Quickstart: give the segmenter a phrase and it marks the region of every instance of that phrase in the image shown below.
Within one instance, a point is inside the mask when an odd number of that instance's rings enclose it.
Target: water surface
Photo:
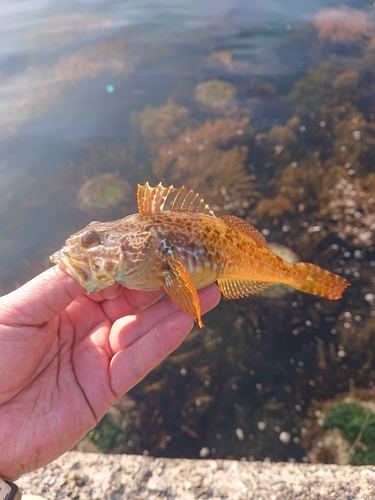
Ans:
[[[344,11],[336,1],[166,1],[124,1],[66,2],[25,0],[18,2],[1,2],[2,48],[0,59],[0,288],[5,294],[48,267],[48,256],[63,244],[67,236],[94,219],[108,220],[134,213],[136,184],[144,181],[183,184],[198,190],[219,213],[234,213],[251,221],[272,241],[291,249],[303,260],[310,261],[346,276],[353,283],[342,301],[334,303],[283,289],[240,301],[225,301],[205,318],[205,331],[194,331],[182,347],[116,406],[90,436],[101,450],[170,456],[308,460],[315,458],[306,435],[313,435],[313,417],[325,400],[341,397],[353,387],[362,389],[364,399],[374,397],[374,301],[373,290],[375,210],[373,185],[375,148],[374,65],[375,32],[372,2],[347,1]],[[107,208],[83,197],[85,183],[109,173],[127,186],[120,201],[109,199]],[[344,12],[349,13],[338,30],[334,20]]]

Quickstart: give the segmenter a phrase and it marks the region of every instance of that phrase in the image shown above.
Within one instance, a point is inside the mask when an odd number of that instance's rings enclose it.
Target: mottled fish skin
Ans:
[[[234,216],[216,217],[206,204],[194,193],[183,188],[164,187],[160,184],[153,189],[148,184],[138,187],[137,200],[140,213],[134,214],[119,220],[108,222],[94,222],[68,239],[65,246],[51,257],[52,261],[78,280],[88,293],[100,290],[117,282],[128,288],[139,290],[155,290],[163,286],[172,299],[186,312],[192,315],[202,327],[197,290],[217,281],[222,293],[229,298],[240,298],[263,290],[274,282],[285,283],[299,290],[332,299],[340,298],[343,291],[350,283],[345,279],[310,263],[291,264],[283,260],[268,249],[263,235],[247,222]]]

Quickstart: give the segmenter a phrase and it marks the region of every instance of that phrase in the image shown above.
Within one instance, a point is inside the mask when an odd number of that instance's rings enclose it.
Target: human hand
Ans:
[[[119,397],[129,390],[181,343],[193,326],[193,319],[182,311],[168,298],[156,303],[164,291],[142,292],[126,289],[117,284],[98,293],[87,296],[78,282],[55,266],[18,289],[0,299],[0,475],[14,480],[23,474],[47,464],[75,445],[103,416]],[[218,289],[212,285],[199,292],[203,312],[215,306],[221,297]]]

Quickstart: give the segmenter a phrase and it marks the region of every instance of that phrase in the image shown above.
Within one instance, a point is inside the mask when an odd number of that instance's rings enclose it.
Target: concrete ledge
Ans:
[[[159,459],[133,455],[104,455],[89,453],[69,452],[48,466],[37,471],[24,476],[17,482],[24,493],[44,496],[47,500],[75,498],[81,500],[89,499],[136,500],[173,499],[177,500],[216,499],[241,500],[245,499],[264,500],[375,500],[375,467],[366,466],[362,467],[258,462],[249,462],[222,460]]]

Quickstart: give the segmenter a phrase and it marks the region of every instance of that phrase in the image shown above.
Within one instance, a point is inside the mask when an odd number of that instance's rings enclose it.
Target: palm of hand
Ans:
[[[49,462],[74,446],[88,430],[92,428],[118,398],[138,382],[170,352],[180,344],[193,325],[192,319],[180,311],[169,299],[153,304],[164,292],[136,292],[117,287],[91,296],[79,295],[83,290],[72,278],[53,268],[46,272],[50,280],[52,271],[60,285],[59,294],[55,300],[50,296],[54,291],[43,289],[42,297],[33,298],[27,289],[20,304],[16,304],[18,315],[16,324],[8,319],[15,316],[11,295],[0,310],[1,325],[0,332],[0,442],[5,453],[0,457],[0,473],[10,478],[14,478]],[[205,309],[218,301],[218,292],[203,291],[201,298]],[[65,292],[60,291],[63,280]],[[54,287],[49,283],[42,283],[48,287]],[[209,298],[205,304],[204,295]],[[20,317],[19,306],[23,310]]]

